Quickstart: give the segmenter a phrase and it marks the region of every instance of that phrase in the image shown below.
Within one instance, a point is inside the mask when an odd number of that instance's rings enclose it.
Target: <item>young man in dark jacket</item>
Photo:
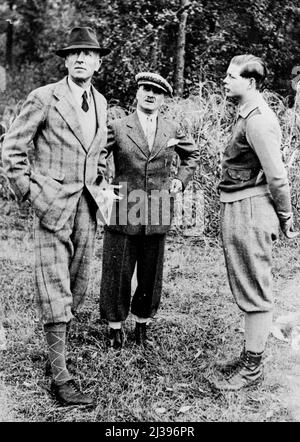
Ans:
[[[235,390],[259,382],[263,376],[262,358],[272,321],[273,300],[271,267],[272,263],[272,244],[277,237],[279,225],[287,238],[296,236],[292,229],[292,211],[289,184],[280,149],[281,141],[281,130],[276,116],[267,104],[259,91],[266,74],[266,69],[262,60],[252,55],[239,55],[231,60],[224,83],[227,97],[236,99],[240,107],[237,121],[234,127],[231,139],[224,153],[222,165],[222,178],[219,185],[221,204],[221,228],[224,254],[230,287],[236,302],[245,315],[245,344],[240,357],[237,360],[223,366],[221,371],[230,375],[224,380],[216,382],[216,387],[223,390]]]

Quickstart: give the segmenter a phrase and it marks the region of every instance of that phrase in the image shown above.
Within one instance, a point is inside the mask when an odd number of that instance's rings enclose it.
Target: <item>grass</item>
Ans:
[[[210,380],[216,373],[216,360],[240,354],[243,337],[242,316],[235,305],[228,286],[223,257],[218,239],[219,219],[219,199],[215,188],[220,176],[221,155],[227,143],[233,118],[234,108],[225,104],[224,93],[215,83],[200,83],[198,93],[186,99],[174,99],[164,106],[164,115],[182,124],[183,129],[192,134],[199,148],[201,160],[192,185],[204,195],[205,211],[205,236],[189,237],[174,234],[169,236],[166,249],[162,303],[157,315],[150,327],[150,332],[157,344],[153,349],[145,352],[135,346],[133,340],[133,320],[129,316],[126,326],[127,343],[124,349],[119,355],[107,347],[106,324],[98,318],[98,299],[101,274],[102,238],[99,228],[96,244],[90,291],[79,320],[75,321],[71,333],[69,355],[73,369],[83,388],[95,398],[97,406],[92,412],[76,407],[68,411],[55,405],[49,395],[50,380],[45,374],[46,350],[41,325],[36,317],[34,301],[32,215],[26,206],[20,208],[11,200],[5,173],[0,169],[0,320],[2,307],[9,350],[0,354],[0,420],[37,421],[182,422],[275,421],[300,421],[300,408],[299,355],[292,351],[289,338],[287,343],[271,337],[266,350],[266,380],[260,389],[224,394],[216,393],[211,389]],[[274,250],[274,289],[276,297],[275,316],[300,309],[298,290],[300,284],[297,240],[288,243],[280,242]],[[299,92],[292,109],[287,107],[283,98],[265,90],[265,97],[278,115],[283,133],[283,156],[288,168],[292,191],[292,199],[298,227],[297,213],[300,208],[300,195],[298,142],[300,134],[299,105]],[[18,106],[11,103],[2,118],[7,128],[17,111]],[[111,111],[111,117],[115,118],[122,114],[121,110]]]
[[[101,273],[102,240],[100,228],[97,237],[90,292],[80,316],[73,324],[69,349],[69,356],[72,368],[83,388],[95,398],[98,406],[91,411],[77,407],[67,409],[57,406],[48,394],[50,380],[45,374],[46,350],[41,325],[37,319],[34,306],[32,220],[27,208],[20,209],[11,201],[3,207],[0,226],[0,301],[4,311],[4,323],[8,340],[8,350],[0,355],[0,367],[2,379],[0,385],[1,421],[43,421],[155,422],[225,422],[296,421],[297,397],[292,400],[290,389],[298,379],[300,356],[292,352],[289,344],[270,337],[266,353],[266,378],[261,388],[234,393],[221,394],[212,390],[209,381],[216,372],[215,361],[239,354],[242,343],[242,316],[233,302],[227,281],[221,248],[217,240],[212,241],[205,237],[189,238],[170,236],[167,241],[163,292],[161,308],[150,327],[150,333],[156,343],[153,349],[144,351],[135,346],[133,339],[133,321],[130,316],[126,323],[126,346],[119,354],[107,347],[106,324],[98,318],[98,298]],[[299,309],[299,301],[297,297],[299,266],[297,241],[280,244],[274,250],[274,282],[276,297],[275,315]],[[288,383],[289,375],[293,383]]]

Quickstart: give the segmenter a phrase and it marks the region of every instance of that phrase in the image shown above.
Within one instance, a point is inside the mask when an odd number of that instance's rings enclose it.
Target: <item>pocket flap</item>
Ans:
[[[172,139],[169,139],[167,143],[167,147],[172,147],[178,145],[178,144],[180,141],[181,140],[174,138],[170,138]]]
[[[250,169],[228,169],[228,173],[231,178],[236,180],[245,181],[250,180],[252,170]]]

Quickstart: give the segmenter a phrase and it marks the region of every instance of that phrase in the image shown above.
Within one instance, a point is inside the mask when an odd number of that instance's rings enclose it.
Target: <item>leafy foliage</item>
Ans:
[[[134,75],[139,71],[146,69],[158,71],[172,83],[174,78],[176,45],[181,0],[122,0],[94,2],[93,0],[12,0],[3,2],[1,9],[2,16],[11,20],[14,24],[14,69],[12,76],[23,66],[30,66],[37,81],[36,86],[59,79],[64,72],[63,62],[53,53],[55,49],[63,44],[66,31],[75,25],[88,25],[94,27],[102,44],[111,48],[113,52],[104,59],[101,73],[96,79],[96,85],[112,103],[124,106],[132,105],[135,93]],[[218,83],[223,77],[230,58],[239,53],[251,52],[266,59],[269,69],[268,88],[285,95],[295,95],[291,87],[292,69],[299,64],[300,54],[300,28],[299,24],[300,10],[300,0],[288,0],[284,2],[277,0],[215,0],[211,1],[191,1],[188,13],[186,44],[185,79],[185,97],[198,88],[199,81],[212,80]],[[3,34],[0,34],[2,43],[0,49],[3,58],[5,53]],[[23,94],[27,93],[26,83]],[[23,97],[21,90],[18,99]]]
[[[185,95],[183,99],[175,98],[167,102],[163,110],[167,117],[175,120],[194,137],[201,154],[201,165],[192,184],[204,192],[205,204],[205,234],[215,236],[218,232],[218,198],[216,187],[219,178],[221,153],[226,145],[232,120],[233,107],[226,105],[220,84],[230,58],[238,53],[251,52],[265,58],[269,66],[268,89],[276,91],[264,93],[280,119],[283,130],[283,155],[288,165],[293,191],[293,204],[296,209],[300,209],[300,194],[298,149],[299,129],[299,97],[291,87],[291,73],[300,58],[300,28],[299,24],[300,0],[288,0],[283,3],[278,0],[214,0],[201,2],[191,1],[188,11],[188,23],[186,41]],[[95,77],[95,85],[107,97],[110,107],[110,118],[116,118],[133,109],[136,87],[134,76],[139,70],[156,70],[173,82],[176,42],[181,0],[122,0],[95,2],[91,0],[14,0],[4,2],[0,8],[4,18],[10,19],[14,24],[14,64],[8,75],[6,91],[1,95],[0,114],[14,108],[33,88],[60,79],[65,73],[63,61],[55,55],[55,49],[64,45],[66,31],[75,25],[89,25],[96,29],[101,45],[111,47],[112,53],[104,58],[101,73]]]

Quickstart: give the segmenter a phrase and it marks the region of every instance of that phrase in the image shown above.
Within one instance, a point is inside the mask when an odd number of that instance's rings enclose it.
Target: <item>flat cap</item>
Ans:
[[[146,72],[141,72],[136,75],[135,78],[138,84],[138,86],[145,84],[151,85],[163,90],[163,92],[171,96],[172,96],[173,89],[172,88],[170,84],[160,75],[156,73]]]

